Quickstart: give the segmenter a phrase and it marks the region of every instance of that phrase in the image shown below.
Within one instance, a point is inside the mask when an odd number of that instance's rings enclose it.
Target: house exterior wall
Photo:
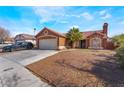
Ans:
[[[57,49],[64,49],[66,44],[66,38],[64,37],[59,36],[52,32],[45,29],[46,30],[43,30],[40,34],[36,36],[36,40],[37,44],[36,44],[39,49],[39,40],[44,39],[50,39],[57,38]],[[41,42],[42,42],[42,41],[41,40]]]
[[[18,41],[25,40],[23,36],[22,35],[18,35],[13,39],[16,41]]]
[[[59,49],[65,49],[66,47],[66,38],[60,37],[59,38],[58,42],[59,40]]]
[[[101,39],[100,40],[100,49],[106,48],[105,44],[106,46],[106,39],[102,38],[104,37],[98,34],[94,34],[92,35],[86,39],[86,48],[91,48],[91,43],[92,39],[97,38]]]
[[[86,41],[85,48],[88,48],[89,46],[89,38],[87,38]]]
[[[107,40],[108,39],[104,38],[102,44],[103,48],[106,49],[107,49]]]
[[[80,41],[76,41],[75,43],[75,47],[78,48],[80,48]]]
[[[113,42],[107,42],[106,50],[107,49],[108,49],[112,50],[116,48],[117,47],[115,47]]]

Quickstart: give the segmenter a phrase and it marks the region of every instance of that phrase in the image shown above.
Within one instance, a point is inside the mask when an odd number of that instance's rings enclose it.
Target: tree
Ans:
[[[119,34],[121,35],[117,35],[112,38],[118,48],[116,50],[117,61],[118,59],[117,63],[118,61],[120,65],[120,67],[124,69],[124,34]]]
[[[78,40],[82,40],[82,35],[79,30],[78,28],[74,28],[73,26],[72,30],[71,28],[67,34],[67,37],[69,41],[70,41],[73,48],[75,48],[75,42],[80,41]]]
[[[124,69],[124,46],[120,46],[120,47],[116,49],[117,62],[119,62],[120,66],[120,67]]]
[[[124,34],[119,34],[121,35],[117,35],[113,37],[112,38],[112,39],[115,43],[117,46],[124,46]]]
[[[4,43],[5,40],[9,38],[10,38],[10,32],[7,30],[1,27],[0,28],[0,43]]]

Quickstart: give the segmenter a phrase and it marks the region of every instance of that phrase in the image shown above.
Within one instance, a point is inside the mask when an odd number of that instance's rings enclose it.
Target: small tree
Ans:
[[[112,36],[112,40],[115,42],[116,46],[124,46],[124,34],[119,34],[121,35],[117,35],[113,37]]]
[[[10,38],[10,32],[7,30],[1,27],[0,28],[0,43],[4,43],[5,40],[9,38]]]
[[[75,48],[75,42],[81,40],[82,40],[82,35],[79,30],[78,28],[74,28],[73,26],[72,30],[71,28],[67,34],[67,37],[71,43],[72,47]]]
[[[120,47],[116,49],[116,53],[117,59],[120,65],[120,67],[124,69],[124,46],[120,46]]]

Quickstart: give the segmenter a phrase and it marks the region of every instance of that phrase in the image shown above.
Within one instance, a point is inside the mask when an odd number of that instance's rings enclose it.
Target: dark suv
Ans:
[[[11,52],[15,50],[29,49],[32,49],[33,48],[33,44],[30,42],[17,42],[17,43],[3,47],[2,50],[4,52]]]

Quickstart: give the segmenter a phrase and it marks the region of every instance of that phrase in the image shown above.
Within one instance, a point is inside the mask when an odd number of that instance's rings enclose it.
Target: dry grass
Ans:
[[[115,52],[106,50],[83,50],[79,49],[79,50],[68,51],[64,51],[52,56],[38,62],[28,65],[27,68],[39,76],[40,78],[45,80],[50,84],[54,86],[62,86],[60,87],[67,86],[77,86],[75,87],[82,86],[93,86],[91,87],[98,86],[124,86],[124,74],[123,76],[124,71],[120,69],[119,70],[119,66],[116,62],[116,60],[114,56]]]

